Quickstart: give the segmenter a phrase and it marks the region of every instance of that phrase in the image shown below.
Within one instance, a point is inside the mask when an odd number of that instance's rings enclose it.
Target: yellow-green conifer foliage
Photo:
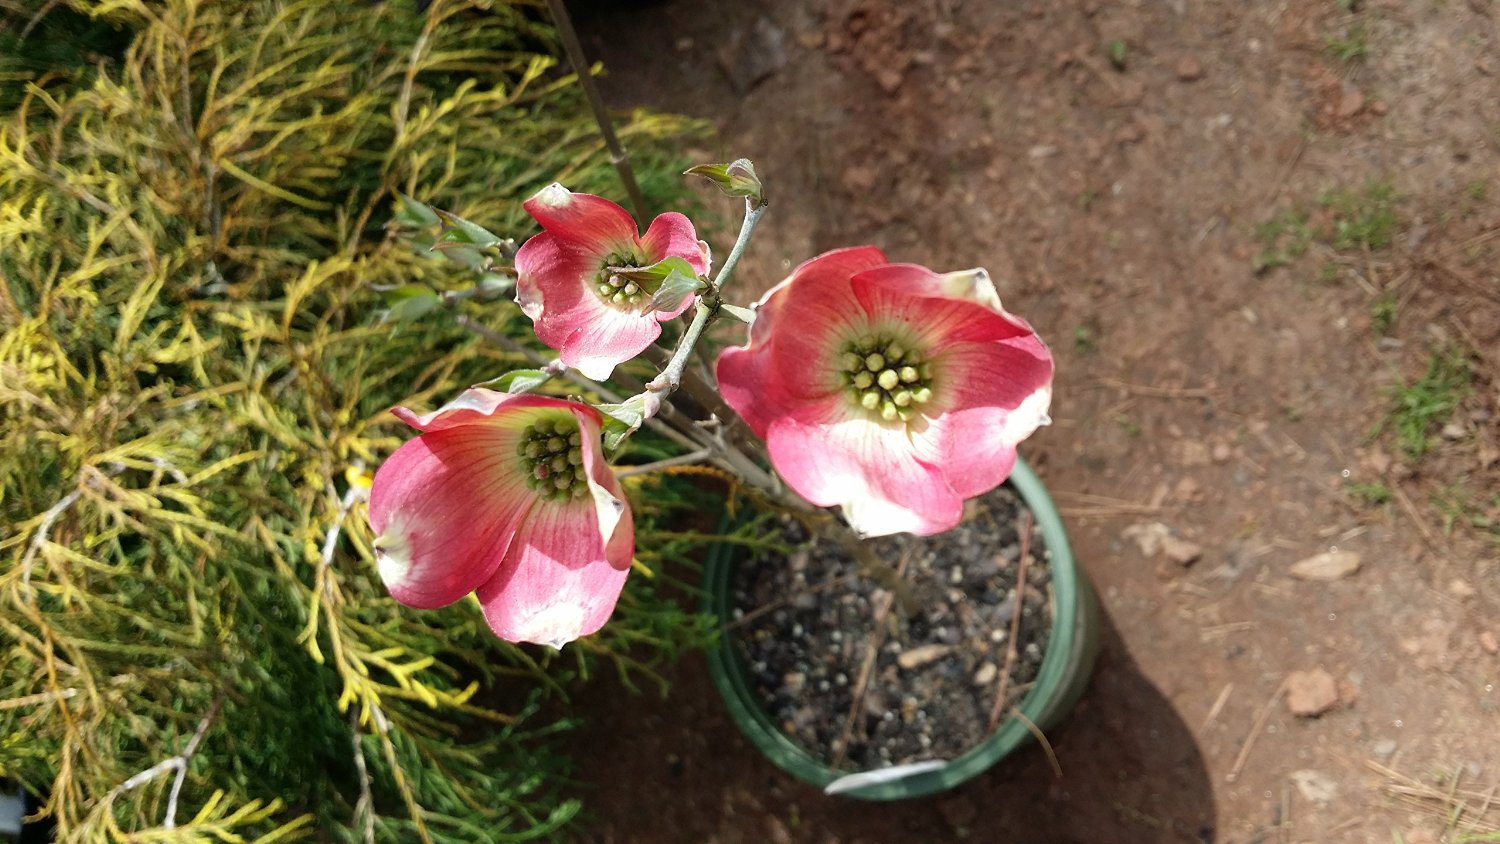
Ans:
[[[545,18],[527,3],[435,1],[425,13],[408,0],[77,0],[35,4],[24,13],[0,1],[0,28],[14,34],[37,11],[115,27],[126,49],[91,66],[8,75],[0,133],[0,772],[42,796],[61,841],[333,840],[490,841],[548,835],[578,808],[555,793],[562,762],[541,739],[558,726],[534,717],[527,690],[555,682],[529,654],[492,638],[470,600],[441,611],[416,613],[393,605],[373,576],[362,506],[350,483],[409,435],[386,411],[398,402],[427,407],[516,363],[439,315],[416,324],[381,321],[382,290],[418,281],[439,289],[463,282],[463,268],[415,249],[383,228],[400,190],[506,233],[530,233],[518,201],[554,178],[582,191],[621,193],[573,82],[555,67]],[[669,119],[639,114],[621,130],[650,173],[658,139],[693,128]],[[462,303],[471,316],[506,331],[513,305]]]

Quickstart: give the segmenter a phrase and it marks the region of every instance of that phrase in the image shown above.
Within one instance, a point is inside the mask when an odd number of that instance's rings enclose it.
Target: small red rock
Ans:
[[[1125,124],[1115,131],[1115,136],[1116,143],[1125,144],[1129,144],[1138,142],[1143,138],[1143,133],[1141,129],[1137,124],[1131,122]]]
[[[1493,655],[1500,653],[1500,638],[1494,631],[1486,630],[1479,634],[1479,642],[1482,649],[1487,653]]]
[[[1335,707],[1339,702],[1339,692],[1335,678],[1325,670],[1319,668],[1314,670],[1293,672],[1287,676],[1287,705],[1290,712],[1298,717],[1316,717]]]
[[[1357,89],[1352,88],[1345,91],[1338,105],[1336,114],[1340,118],[1347,119],[1355,116],[1365,107],[1365,98],[1363,93]]]
[[[1189,56],[1183,58],[1177,62],[1175,69],[1176,74],[1180,81],[1194,81],[1202,77],[1204,71],[1202,65],[1196,58]]]

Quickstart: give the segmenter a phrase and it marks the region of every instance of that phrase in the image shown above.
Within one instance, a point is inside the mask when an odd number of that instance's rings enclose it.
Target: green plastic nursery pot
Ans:
[[[893,800],[918,797],[953,788],[990,768],[1034,738],[1028,726],[1014,716],[1006,720],[987,739],[955,759],[919,763],[878,771],[855,773],[833,769],[788,738],[771,719],[753,693],[749,674],[723,624],[730,615],[730,577],[733,567],[742,556],[739,549],[724,543],[713,548],[705,565],[706,609],[718,618],[719,641],[709,652],[709,668],[715,685],[734,719],[749,739],[770,760],[788,773],[829,792],[869,800]],[[1017,708],[1043,731],[1056,725],[1078,700],[1087,684],[1098,648],[1099,612],[1093,589],[1073,556],[1062,520],[1046,489],[1029,466],[1018,458],[1008,483],[1034,514],[1051,555],[1053,629],[1035,684]]]

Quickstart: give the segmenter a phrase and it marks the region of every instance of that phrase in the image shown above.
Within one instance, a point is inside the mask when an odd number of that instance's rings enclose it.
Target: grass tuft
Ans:
[[[1355,23],[1341,35],[1330,35],[1325,40],[1325,51],[1332,58],[1344,64],[1352,64],[1366,59],[1370,52],[1367,30],[1363,24]]]
[[[1434,445],[1433,429],[1449,418],[1459,405],[1470,386],[1473,376],[1472,367],[1467,356],[1453,348],[1436,350],[1431,354],[1425,374],[1411,383],[1400,383],[1389,389],[1391,408],[1378,430],[1388,428],[1394,430],[1400,450],[1414,460],[1425,455]]]
[[[1261,251],[1252,258],[1252,269],[1257,275],[1273,268],[1288,265],[1306,253],[1313,241],[1313,232],[1309,225],[1306,213],[1296,208],[1281,211],[1270,220],[1256,227],[1256,235],[1262,246]]]
[[[1398,197],[1392,184],[1384,180],[1371,180],[1360,189],[1342,189],[1325,193],[1320,203],[1334,214],[1334,219],[1331,246],[1340,251],[1377,251],[1390,245],[1397,223],[1395,204]]]

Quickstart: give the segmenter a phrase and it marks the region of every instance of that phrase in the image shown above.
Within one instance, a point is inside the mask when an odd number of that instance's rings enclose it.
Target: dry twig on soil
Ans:
[[[870,641],[855,687],[845,725],[837,744],[831,766],[837,768],[842,762],[847,750],[864,696],[870,681],[880,648],[884,641],[887,626],[885,622],[896,601],[896,592],[887,589],[883,602],[875,613]],[[898,562],[895,572],[897,580],[904,575],[911,556],[909,551]]]
[[[1007,697],[1010,675],[1017,657],[1020,620],[1023,614],[1026,580],[1030,552],[1031,514],[1025,510],[1022,514],[1019,542],[1019,554],[1017,578],[1015,590],[1015,607],[1011,620],[1006,655],[999,677],[996,699],[992,707],[988,723],[988,732],[994,733]]]
[[[1208,388],[1164,387],[1152,385],[1135,384],[1109,377],[1099,379],[1099,384],[1121,390],[1131,395],[1155,398],[1178,399],[1206,399],[1213,397],[1213,391]]]
[[[1284,677],[1257,716],[1250,732],[1246,738],[1236,759],[1230,771],[1226,777],[1226,781],[1232,783],[1237,781],[1245,766],[1256,740],[1264,728],[1272,712],[1287,688],[1288,680]]]
[[[1500,827],[1491,826],[1495,821],[1490,818],[1492,811],[1500,811],[1500,803],[1496,799],[1500,791],[1500,782],[1482,790],[1462,787],[1462,770],[1455,771],[1446,790],[1429,785],[1371,760],[1366,760],[1366,767],[1385,778],[1380,790],[1388,796],[1412,809],[1443,818],[1449,830],[1460,830],[1483,833],[1500,831]]]

